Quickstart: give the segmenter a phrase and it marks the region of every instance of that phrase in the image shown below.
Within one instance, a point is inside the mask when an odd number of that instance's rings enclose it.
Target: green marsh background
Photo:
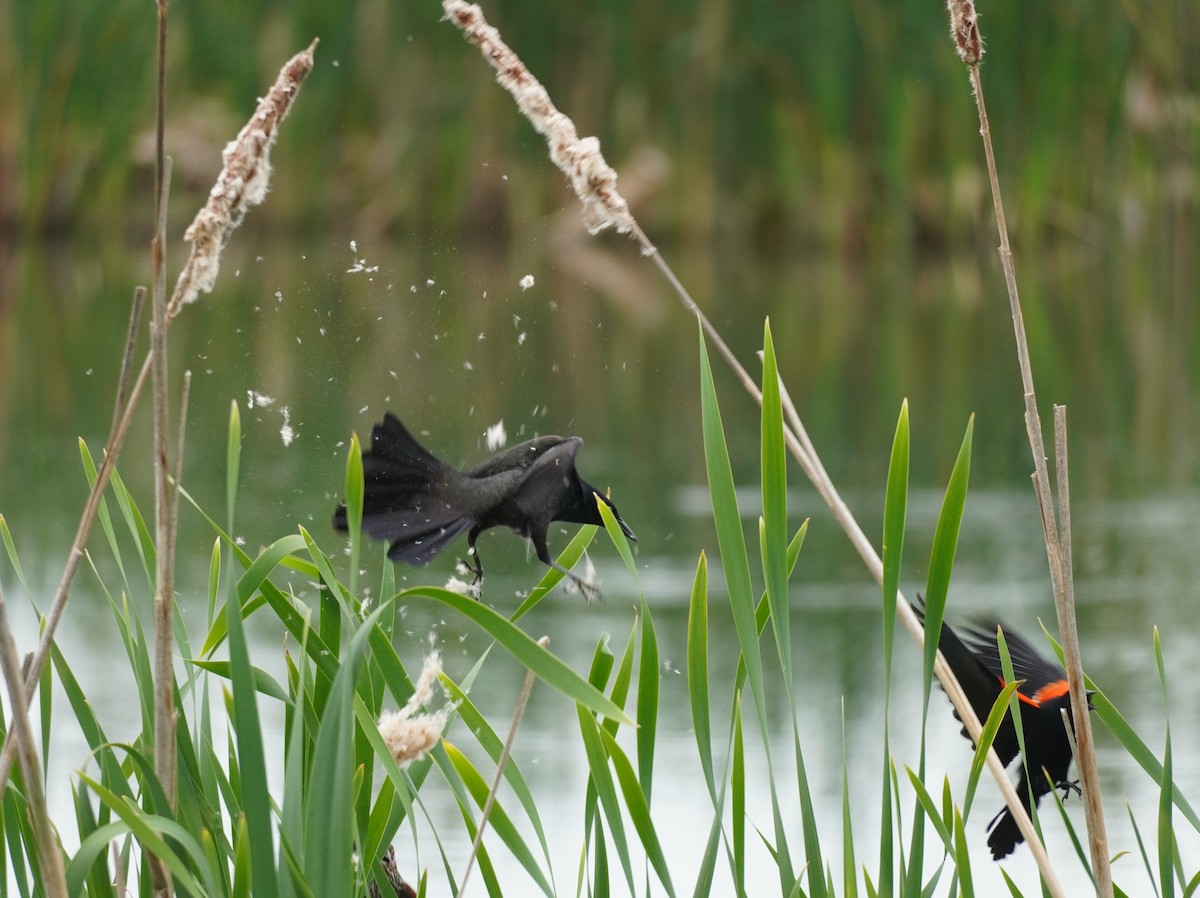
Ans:
[[[304,524],[320,534],[341,486],[342,443],[393,408],[452,462],[478,460],[486,427],[503,418],[512,441],[537,430],[582,434],[585,476],[606,486],[638,535],[644,586],[657,607],[664,659],[681,661],[685,602],[698,551],[715,549],[703,485],[693,326],[627,240],[584,235],[575,204],[536,136],[434,3],[174,3],[171,7],[167,150],[175,159],[171,260],[183,257],[178,237],[216,175],[220,153],[286,57],[318,35],[317,66],[277,146],[271,197],[232,238],[216,293],[187,311],[172,331],[171,366],[195,372],[184,485],[213,508],[224,496],[224,423],[230,399],[241,401],[246,438],[239,534],[253,547]],[[968,415],[977,412],[973,475],[949,614],[992,610],[1027,635],[1052,614],[1024,438],[1019,387],[974,110],[965,73],[946,40],[943,4],[628,2],[488,5],[485,12],[584,132],[599,135],[640,220],[743,360],[750,362],[770,314],[782,372],[832,476],[875,534],[895,413],[906,395],[913,413],[914,491],[905,589],[920,585],[939,495]],[[1200,7],[1167,1],[1102,5],[1080,2],[983,5],[984,78],[1041,398],[1070,408],[1078,589],[1085,664],[1155,747],[1163,727],[1149,629],[1159,625],[1174,678],[1176,778],[1191,796],[1200,785],[1193,646],[1200,637],[1196,522],[1200,517],[1200,324],[1196,313],[1200,128]],[[74,439],[103,440],[132,285],[148,281],[152,19],[147,3],[0,3],[0,505],[13,530],[41,605],[55,582],[86,491]],[[875,589],[796,471],[795,512],[815,518],[792,593],[797,654],[811,708],[809,768],[837,770],[844,697],[851,770],[861,766],[865,819],[878,812],[873,790],[880,676]],[[628,631],[630,590],[612,553],[594,551],[608,597],[600,606],[562,595],[527,623],[581,667],[598,633]],[[560,706],[536,693],[526,730],[549,808],[560,800],[565,882],[577,851],[584,767],[561,750]],[[95,675],[95,701],[119,720],[122,689],[105,660],[120,649],[86,576],[76,586],[63,640]],[[1152,809],[1150,784],[1100,737],[1114,850],[1133,849],[1120,800]],[[516,538],[488,535],[488,600],[505,610],[535,574]],[[735,464],[753,509],[758,412],[719,378]],[[201,603],[209,534],[186,513],[180,542],[181,604]],[[681,762],[678,781],[660,780],[659,813],[679,816],[675,863],[701,848],[687,828],[695,774]],[[406,659],[419,657],[429,632],[464,669],[481,647],[479,636],[414,616]],[[123,453],[122,474],[149,499],[149,416]],[[933,721],[946,735],[935,763],[961,780],[969,757],[944,706]],[[481,684],[478,703],[506,716],[521,679],[514,665],[510,680]],[[683,713],[662,725],[663,752],[692,747]],[[280,654],[280,634],[259,630],[259,663]],[[832,773],[818,802],[836,814],[840,785]],[[84,761],[64,745],[51,781]],[[406,576],[443,582],[451,559]],[[668,665],[663,690],[684,687]],[[915,651],[899,655],[915,682]],[[0,568],[10,601],[20,593]]]

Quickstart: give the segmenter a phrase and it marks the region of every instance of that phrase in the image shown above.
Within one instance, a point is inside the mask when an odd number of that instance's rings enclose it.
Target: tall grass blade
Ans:
[[[444,589],[433,587],[416,587],[397,594],[397,601],[416,599],[429,600],[446,606],[477,625],[505,648],[522,664],[559,692],[590,710],[625,725],[634,726],[635,722],[619,707],[583,679],[572,669],[549,651],[543,648],[512,622],[484,604],[475,600]]]
[[[32,598],[32,594],[27,584],[16,546],[4,515],[0,513],[0,538],[3,542],[8,559],[13,571],[27,596]]]
[[[226,466],[226,528],[229,533],[235,533],[235,516],[237,495],[240,475],[241,443],[242,435],[239,406],[235,399],[230,404],[228,427]]]
[[[858,898],[857,863],[855,855],[849,784],[849,773],[847,763],[845,717],[845,702],[843,698],[842,707],[842,793],[843,854],[842,858],[843,880],[842,895],[846,898]]]
[[[708,634],[707,555],[701,551],[690,596],[687,635],[687,669],[688,691],[693,727],[700,763],[711,798],[716,804],[717,794],[712,753],[708,658]]]
[[[741,692],[735,695],[733,714],[732,764],[730,772],[731,802],[732,813],[730,826],[733,857],[733,876],[736,896],[745,896],[747,851],[746,838],[746,796],[745,757],[742,718]]]
[[[456,712],[494,762],[498,762],[503,748],[503,741],[471,701],[466,693],[448,677],[442,675],[441,682],[447,690],[449,700],[455,704]],[[552,875],[551,857],[543,825],[532,793],[515,758],[510,757],[502,775],[517,798],[532,824],[542,850],[546,868]]]
[[[700,336],[701,397],[703,425],[703,440],[714,519],[721,559],[741,654],[760,726],[765,734],[768,730],[763,672],[747,553],[729,457],[711,369],[702,330]]]
[[[896,609],[902,563],[906,518],[909,472],[910,440],[908,404],[903,400],[892,445],[885,495],[883,537],[882,541],[883,587],[884,678],[885,682],[884,701],[885,712],[890,702],[890,697]]]
[[[550,898],[554,898],[554,888],[500,802],[494,801],[488,819],[488,825],[504,843],[512,854],[543,892]],[[488,781],[459,749],[447,740],[443,740],[443,746],[450,760],[470,795],[481,810],[487,801],[490,790]]]
[[[1162,898],[1174,898],[1175,893],[1174,864],[1176,853],[1175,837],[1172,822],[1173,757],[1169,716],[1169,692],[1159,631],[1156,625],[1153,631],[1153,640],[1155,656],[1163,698],[1165,726],[1163,766],[1158,809],[1158,872]]]
[[[250,662],[248,645],[236,592],[232,591],[224,609],[228,627],[231,683],[233,703],[232,721],[236,731],[240,793],[250,838],[251,878],[254,893],[261,898],[274,898],[277,894],[273,826],[270,813],[271,799],[268,788],[265,753],[256,697],[256,679]],[[262,580],[269,576],[269,569],[261,571]],[[229,613],[231,603],[234,609]]]
[[[970,419],[948,484],[936,527],[930,558],[925,597],[925,626],[927,637],[925,641],[923,675],[924,688],[923,721],[927,719],[929,698],[937,649],[937,637],[940,633],[968,487],[974,418],[973,414]]]
[[[769,607],[786,688],[790,697],[793,683],[791,657],[789,599],[787,585],[787,501],[786,454],[783,432],[783,420],[778,372],[769,321],[764,326],[764,341],[761,422],[761,490],[763,513],[761,553]]]
[[[660,691],[660,664],[657,637],[650,609],[643,594],[641,600],[640,627],[641,631],[636,714],[638,728],[636,733],[639,783],[648,806],[651,800],[652,782]]]
[[[884,522],[882,545],[883,576],[882,609],[884,657],[884,701],[882,758],[881,815],[878,895],[882,898],[892,898],[894,886],[894,869],[890,758],[890,700],[895,624],[906,520],[910,449],[909,423],[907,400],[903,400],[893,441],[885,493]]]
[[[638,834],[647,856],[668,895],[673,897],[675,893],[670,877],[665,855],[657,835],[650,813],[649,801],[639,782],[633,767],[613,736],[601,728],[600,733],[605,751],[612,762],[625,802],[626,807],[635,830]]]
[[[350,537],[351,552],[348,582],[350,595],[357,595],[357,581],[362,541],[362,521],[365,484],[362,460],[362,449],[357,433],[352,433],[348,449],[345,473],[345,496],[347,525]]]
[[[608,756],[602,736],[602,729],[589,711],[584,706],[577,706],[577,715],[593,785],[608,822],[626,879],[630,895],[636,894],[631,859],[624,831],[620,807],[608,763]]]
[[[313,754],[312,773],[305,817],[304,869],[308,883],[315,895],[345,895],[352,884],[353,820],[355,767],[353,752],[355,682],[373,627],[386,608],[382,606],[367,618],[351,640],[338,671],[329,700],[323,712]]]
[[[80,780],[93,790],[105,805],[119,816],[121,822],[115,825],[124,828],[135,836],[144,850],[159,858],[169,868],[178,888],[187,890],[193,894],[218,894],[212,870],[208,868],[206,854],[193,835],[174,820],[158,814],[148,814],[128,800],[117,795],[84,773],[78,773]],[[78,889],[95,858],[94,854],[77,867],[74,861],[68,867],[68,889],[71,894],[80,894]],[[101,827],[92,837],[102,833],[112,838],[119,831]],[[186,854],[182,856],[172,849],[173,843],[185,850]],[[193,874],[192,869],[198,870],[203,880],[198,880]]]
[[[509,618],[510,622],[515,622],[539,604],[564,577],[561,571],[549,567],[540,581]],[[564,569],[571,570],[583,556],[598,530],[596,525],[583,525],[556,560]]]
[[[780,814],[770,747],[770,726],[768,720],[763,669],[747,551],[717,396],[702,328],[700,334],[701,397],[703,440],[715,528],[739,646],[763,742],[767,779],[772,797],[779,879],[782,893],[790,893],[795,880],[785,831]]]

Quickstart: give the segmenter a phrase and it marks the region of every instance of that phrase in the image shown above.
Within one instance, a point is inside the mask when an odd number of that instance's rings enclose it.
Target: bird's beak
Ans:
[[[624,535],[628,539],[633,542],[638,542],[637,537],[627,523],[623,520],[608,494],[599,491],[592,487],[592,491],[607,505],[612,512]]]

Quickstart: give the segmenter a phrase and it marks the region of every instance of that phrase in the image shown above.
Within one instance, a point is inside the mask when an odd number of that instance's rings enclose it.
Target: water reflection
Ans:
[[[639,538],[638,572],[656,618],[663,661],[663,715],[654,802],[673,867],[685,875],[702,850],[708,803],[698,782],[683,674],[686,602],[700,549],[712,559],[712,681],[729,682],[736,657],[710,524],[699,440],[695,327],[619,239],[561,253],[561,235],[543,231],[510,257],[437,239],[415,246],[352,244],[349,237],[302,245],[279,245],[238,234],[216,294],[184,312],[172,333],[171,368],[195,372],[184,484],[207,509],[223,517],[225,425],[231,400],[242,405],[244,454],[236,530],[251,548],[305,525],[332,548],[328,519],[340,489],[345,439],[395,408],[435,451],[458,465],[485,457],[485,428],[503,418],[512,442],[545,431],[582,434],[590,478],[612,493]],[[1008,318],[976,261],[891,259],[867,268],[814,259],[739,259],[702,251],[681,254],[680,273],[742,358],[752,360],[769,313],[785,378],[828,467],[869,534],[878,533],[886,455],[900,398],[909,396],[913,418],[913,491],[905,586],[920,587],[941,493],[969,413],[978,413],[971,490],[955,574],[952,616],[988,609],[1033,636],[1038,615],[1053,629],[1045,557],[1031,492]],[[1161,627],[1172,681],[1177,778],[1191,796],[1200,788],[1195,708],[1200,684],[1190,675],[1190,648],[1200,636],[1194,605],[1200,565],[1191,522],[1197,520],[1195,315],[1178,270],[1127,269],[1113,256],[1063,256],[1030,275],[1025,293],[1041,396],[1070,405],[1077,585],[1085,664],[1157,751],[1164,727],[1149,632]],[[81,434],[98,454],[105,431],[130,290],[142,265],[125,247],[20,247],[3,265],[0,301],[0,501],[39,605],[54,585],[85,493],[73,438]],[[878,811],[881,656],[876,590],[813,492],[792,472],[792,523],[814,519],[792,590],[794,647],[805,751],[824,831],[838,831],[844,750],[862,853],[872,842]],[[586,764],[561,726],[570,709],[541,689],[529,711],[518,747],[551,831],[559,884],[573,881]],[[580,670],[605,632],[619,653],[633,625],[634,586],[601,538],[593,552],[608,599],[585,608],[577,597],[555,596],[522,622]],[[61,640],[114,737],[133,732],[120,647],[93,577],[79,579]],[[415,665],[431,638],[444,647],[449,672],[461,677],[486,646],[478,633],[419,604],[405,610],[403,658]],[[722,371],[717,374],[746,522],[756,516],[757,412]],[[1114,851],[1134,848],[1119,800],[1128,795],[1143,826],[1152,818],[1155,794],[1147,778],[1100,734]],[[488,601],[509,611],[539,571],[515,536],[491,532],[480,539],[489,562]],[[180,545],[180,605],[200,617],[212,535],[185,509]],[[892,726],[898,764],[916,764],[916,652],[901,644]],[[936,696],[931,711],[932,775],[963,783],[969,755],[944,702]],[[498,656],[472,698],[501,722],[521,684],[517,666]],[[147,506],[148,417],[140,418],[122,458],[122,473]],[[262,665],[280,664],[281,635],[264,620],[254,626]],[[64,732],[51,777],[80,765],[83,748]],[[398,569],[408,582],[443,582],[454,564],[448,557],[420,570]],[[787,755],[786,692],[776,683],[769,700],[779,709],[778,755]],[[750,799],[753,822],[768,828],[762,779]],[[1072,854],[1050,814],[1051,853]],[[455,808],[434,803],[437,822],[458,827]],[[998,800],[985,786],[975,830]],[[726,720],[733,697],[717,694],[714,720]],[[1021,852],[1009,868],[1029,882],[1029,859]],[[418,863],[438,867],[431,841],[424,841]],[[773,880],[756,870],[753,890],[769,893]],[[27,609],[20,634],[26,646],[36,630]],[[6,566],[0,573],[11,599],[21,595]],[[994,872],[983,850],[976,871]],[[448,847],[455,863],[467,846]],[[786,821],[799,833],[798,809]]]

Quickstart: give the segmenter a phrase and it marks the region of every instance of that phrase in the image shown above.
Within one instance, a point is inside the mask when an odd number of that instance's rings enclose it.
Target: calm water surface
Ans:
[[[639,536],[638,573],[654,614],[664,667],[653,808],[679,890],[687,890],[707,833],[709,805],[701,783],[684,686],[686,605],[700,550],[710,556],[712,682],[731,682],[736,656],[709,517],[699,433],[695,327],[631,247],[617,239],[584,243],[549,226],[533,230],[511,255],[458,247],[451,240],[404,246],[352,244],[353,234],[283,246],[236,234],[216,293],[185,312],[172,331],[171,368],[194,372],[184,485],[206,509],[223,516],[225,428],[231,401],[240,404],[245,444],[236,530],[250,550],[306,525],[332,551],[341,544],[326,525],[341,484],[344,442],[392,409],[449,461],[466,464],[483,457],[485,428],[503,420],[511,442],[548,431],[579,434],[587,441],[578,463],[590,481],[606,487]],[[783,374],[826,465],[870,535],[879,533],[886,459],[900,400],[909,397],[913,430],[913,479],[904,588],[921,589],[943,485],[970,413],[977,414],[971,488],[952,588],[950,619],[988,610],[1036,641],[1039,617],[1054,630],[1045,556],[1031,491],[1010,324],[993,260],[890,260],[873,268],[825,259],[757,259],[723,252],[668,252],[702,305],[749,365],[770,314]],[[1070,407],[1078,614],[1087,668],[1157,753],[1166,723],[1151,645],[1155,625],[1162,634],[1170,685],[1177,783],[1194,803],[1200,791],[1200,687],[1190,655],[1200,636],[1196,427],[1199,417],[1191,270],[1118,259],[1114,252],[1049,252],[1024,286],[1040,397]],[[146,281],[142,262],[123,246],[20,247],[6,259],[0,296],[0,508],[15,536],[36,604],[47,605],[86,492],[75,441],[81,435],[97,454],[107,430],[117,358],[132,284]],[[793,526],[813,518],[790,594],[801,733],[827,854],[838,856],[843,760],[849,777],[859,856],[873,866],[878,825],[882,669],[877,590],[813,492],[791,469]],[[572,891],[579,859],[586,767],[565,701],[539,687],[520,733],[516,755],[539,800],[561,893]],[[78,578],[60,642],[114,738],[131,738],[138,728],[120,642],[93,574]],[[579,671],[606,633],[620,655],[633,626],[637,588],[601,537],[592,552],[606,596],[599,604],[557,594],[522,622]],[[1099,733],[1108,823],[1121,883],[1130,894],[1148,893],[1124,803],[1127,799],[1145,835],[1153,832],[1157,790],[1105,732]],[[431,644],[441,647],[450,674],[461,678],[488,645],[479,632],[422,604],[404,609],[402,658],[414,667]],[[757,413],[720,368],[717,380],[749,534],[757,515]],[[493,531],[480,540],[488,564],[487,601],[507,612],[541,572],[515,536]],[[918,763],[918,653],[900,639],[891,725],[897,764]],[[211,532],[186,508],[179,545],[181,607],[201,632]],[[935,695],[930,720],[930,783],[964,783],[970,755],[944,700]],[[502,730],[522,681],[517,665],[495,655],[471,697]],[[86,763],[83,739],[60,725],[49,772],[53,800],[69,815],[68,773]],[[984,895],[1003,887],[985,847],[984,824],[1001,800],[985,783],[968,827],[975,836],[974,868]],[[143,414],[122,457],[122,473],[148,510],[149,417]],[[1044,828],[1073,890],[1087,886],[1052,808]],[[266,619],[254,622],[256,664],[278,671],[284,638]],[[751,821],[766,832],[771,821],[758,748],[750,746]],[[438,828],[459,833],[459,811],[433,778],[421,793]],[[35,638],[34,614],[6,564],[0,580],[18,615],[23,649]],[[403,870],[441,869],[437,849],[422,825],[419,846],[403,845]],[[454,565],[450,557],[422,570],[398,569],[409,583],[443,583]],[[775,683],[779,757],[791,751],[785,691]],[[1023,849],[1006,867],[1024,888],[1033,888],[1033,865]],[[748,871],[752,895],[775,893],[766,861]],[[102,574],[118,583],[99,533],[90,542]],[[492,852],[506,882],[526,881],[499,847]],[[1200,864],[1200,840],[1181,830],[1187,868]],[[725,721],[732,696],[716,692],[715,721]],[[467,845],[446,845],[454,869],[461,869]],[[133,583],[133,601],[146,605],[145,585]],[[787,816],[798,845],[799,807]],[[469,747],[471,736],[452,730],[448,738]]]

